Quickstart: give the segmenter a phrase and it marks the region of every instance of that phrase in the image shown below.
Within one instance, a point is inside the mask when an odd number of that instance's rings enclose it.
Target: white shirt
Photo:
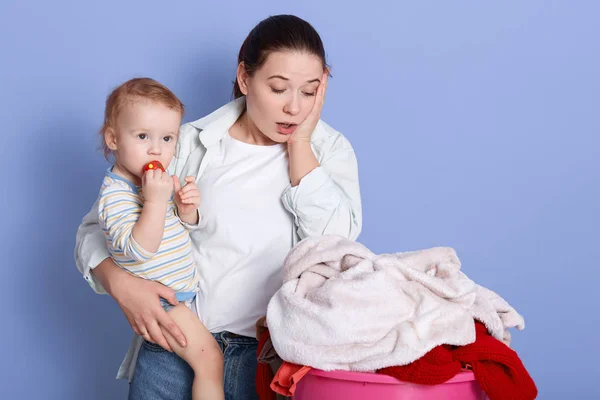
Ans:
[[[305,237],[328,234],[337,234],[356,241],[362,227],[362,215],[356,156],[349,141],[320,119],[311,136],[311,147],[320,165],[304,177],[297,186],[293,187],[288,183],[280,198],[281,203],[290,214],[293,221],[291,228],[292,246]],[[169,173],[178,175],[182,179],[186,176],[196,176],[198,182],[202,182],[204,172],[209,171],[230,128],[242,113],[245,107],[245,98],[241,97],[225,105],[204,118],[183,125],[180,129],[177,155],[168,168]],[[98,202],[83,219],[78,229],[74,254],[77,267],[94,291],[101,294],[107,293],[91,272],[98,265],[109,256],[102,231],[98,224]],[[136,335],[118,373],[117,378],[132,378],[139,348],[142,340]],[[219,321],[219,327],[235,329],[239,321],[227,314]],[[235,290],[248,299],[258,295],[254,289],[243,284]],[[199,268],[211,270],[219,267],[203,263],[195,250],[195,260]],[[203,288],[210,302],[211,282],[205,281]],[[202,249],[192,236],[193,245],[197,250]],[[202,312],[202,304],[198,303],[194,308]],[[262,222],[256,219],[255,226],[259,226]],[[208,195],[209,188],[204,188]],[[243,331],[248,332],[247,326]]]
[[[280,199],[289,182],[288,163],[285,145],[259,146],[237,141],[227,134],[218,145],[212,161],[198,181],[199,189],[203,196],[200,211],[203,217],[202,228],[192,232],[194,258],[198,261],[200,281],[200,293],[196,306],[207,329],[212,332],[229,331],[237,334],[254,337],[255,333],[254,324],[266,311],[269,300],[282,285],[282,262],[292,246],[293,217],[284,207]]]

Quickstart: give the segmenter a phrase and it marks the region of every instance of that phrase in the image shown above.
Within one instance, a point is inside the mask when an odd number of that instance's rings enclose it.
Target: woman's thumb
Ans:
[[[175,306],[179,303],[179,302],[176,297],[176,292],[172,289],[159,283],[156,283],[159,285],[158,294],[160,297],[166,300],[171,304]]]

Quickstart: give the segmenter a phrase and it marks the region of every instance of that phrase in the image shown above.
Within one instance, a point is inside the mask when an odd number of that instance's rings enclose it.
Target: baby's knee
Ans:
[[[194,369],[198,368],[202,368],[211,367],[217,365],[222,365],[224,361],[222,352],[219,346],[216,342],[212,343],[202,343],[197,346],[187,355],[188,361]]]
[[[202,357],[205,361],[215,363],[222,364],[224,361],[223,353],[220,347],[216,341],[213,343],[209,343],[204,346],[205,348]]]

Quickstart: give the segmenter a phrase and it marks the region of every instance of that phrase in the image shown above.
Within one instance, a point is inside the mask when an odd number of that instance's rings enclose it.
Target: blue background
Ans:
[[[539,386],[541,399],[598,398],[598,318],[600,267],[598,263],[600,208],[599,128],[600,58],[599,2],[593,1],[441,1],[363,2],[359,6],[340,1],[259,1],[115,1],[89,2],[57,0],[51,2],[3,1],[0,10],[0,118],[4,151],[1,159],[4,185],[1,196],[3,262],[0,289],[2,305],[0,398],[87,399],[126,398],[127,383],[113,379],[130,339],[130,328],[113,299],[95,295],[74,267],[73,254],[75,230],[94,200],[107,164],[97,149],[105,97],[115,85],[134,76],[151,76],[173,89],[187,105],[186,120],[199,118],[230,100],[238,48],[250,29],[265,16],[292,12],[310,21],[322,35],[333,68],[323,118],[350,139],[358,155],[364,210],[364,230],[359,240],[376,252],[394,252],[440,245],[456,247],[465,272],[475,281],[498,292],[523,314],[528,325],[524,332],[513,332],[514,346]]]

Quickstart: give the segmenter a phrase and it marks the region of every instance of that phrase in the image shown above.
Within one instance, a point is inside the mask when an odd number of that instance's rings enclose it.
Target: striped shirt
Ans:
[[[140,246],[134,239],[132,235],[133,226],[138,220],[141,214],[143,206],[143,197],[141,187],[137,187],[127,180],[111,172],[111,167],[105,177],[99,193],[99,221],[104,233],[108,249],[115,263],[132,274],[150,280],[159,282],[171,288],[177,292],[196,292],[198,287],[198,274],[191,252],[192,250],[190,236],[185,224],[177,217],[173,197],[169,200],[162,241],[156,253],[149,252]]]

